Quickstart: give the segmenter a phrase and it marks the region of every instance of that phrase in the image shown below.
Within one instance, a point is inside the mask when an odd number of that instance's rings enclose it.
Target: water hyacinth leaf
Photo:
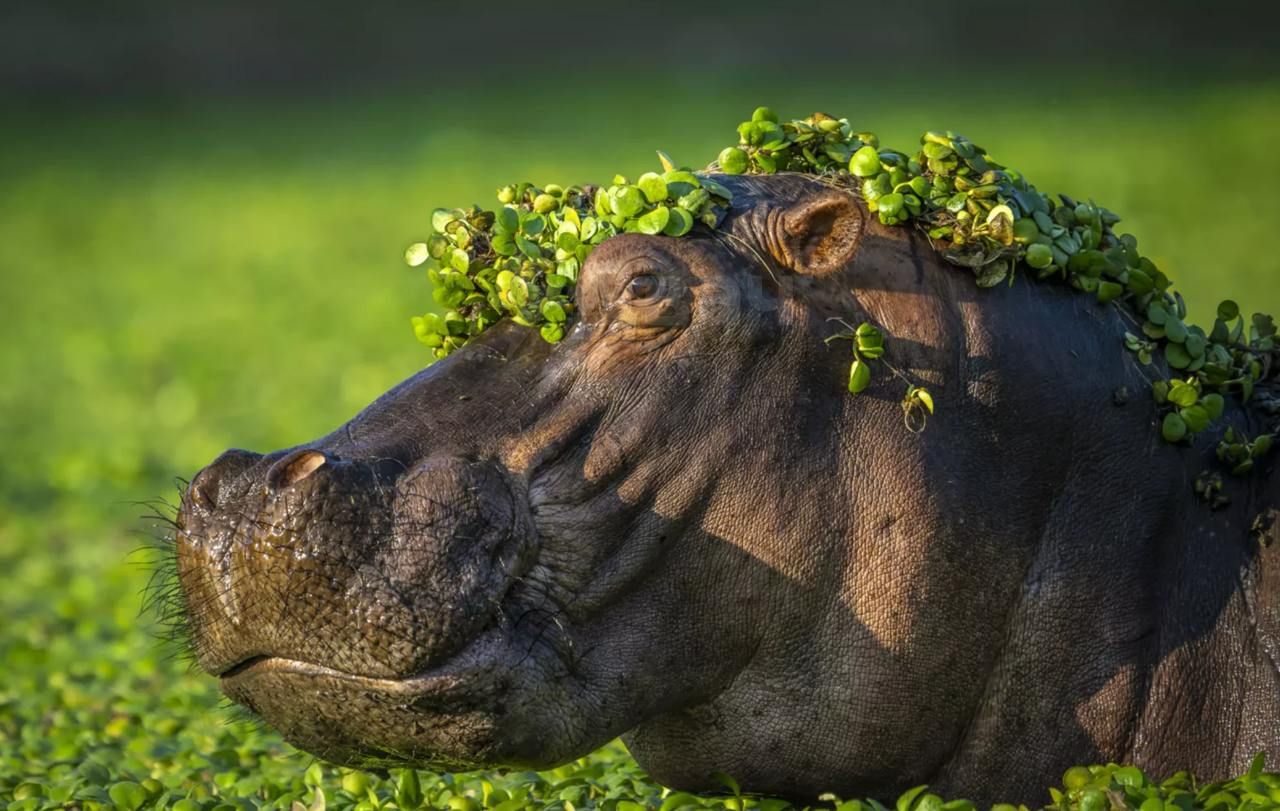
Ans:
[[[706,188],[698,188],[680,197],[677,201],[678,206],[688,211],[695,216],[699,215],[711,202],[711,194]]]
[[[1006,262],[998,261],[989,264],[979,270],[976,276],[976,282],[979,287],[984,288],[994,287],[1004,281],[1008,275],[1008,266]]]
[[[869,386],[871,378],[871,370],[868,364],[861,360],[856,360],[851,364],[848,385],[848,389],[850,393],[856,394],[862,392]]]
[[[1016,220],[1013,225],[1013,235],[1014,241],[1025,245],[1030,243],[1040,236],[1040,231],[1033,219],[1024,217]]]
[[[645,208],[645,199],[643,193],[636,187],[628,185],[611,187],[609,194],[610,205],[613,213],[628,218],[638,215]]]
[[[1175,380],[1170,383],[1166,399],[1171,403],[1177,406],[1186,407],[1193,405],[1199,400],[1199,393],[1194,386],[1180,380]]]
[[[565,232],[558,235],[555,240],[556,258],[557,261],[565,261],[576,256],[576,252],[581,243],[576,234]]]
[[[417,267],[421,265],[431,258],[427,243],[423,242],[418,242],[410,245],[405,252],[405,262],[411,267]]]
[[[465,320],[460,313],[455,310],[450,310],[444,314],[441,322],[445,332],[449,335],[461,335],[465,334],[467,327]]]
[[[902,193],[892,192],[881,196],[878,202],[878,209],[882,219],[887,216],[890,217],[895,217],[900,214],[905,204],[905,200]]]
[[[719,154],[718,161],[720,170],[728,174],[743,174],[749,169],[749,158],[745,151],[737,147],[727,147]]]
[[[638,230],[643,234],[654,235],[661,233],[668,225],[671,211],[664,205],[659,205],[637,219]]]
[[[544,231],[547,223],[546,218],[540,213],[535,211],[529,212],[522,216],[519,230],[527,237],[536,237]]]
[[[1182,440],[1187,435],[1187,426],[1182,417],[1175,413],[1170,413],[1165,416],[1162,422],[1161,431],[1163,437],[1167,442],[1176,443]]]
[[[1206,409],[1198,405],[1194,405],[1187,408],[1179,409],[1178,414],[1186,424],[1187,430],[1191,433],[1197,433],[1202,431],[1207,427],[1210,420],[1210,416]]]
[[[856,353],[867,359],[875,359],[881,357],[884,353],[884,337],[882,332],[872,324],[864,322],[856,330],[854,336],[854,344]]]
[[[1168,343],[1165,347],[1165,358],[1167,363],[1174,369],[1183,370],[1188,368],[1192,364],[1193,360],[1182,345],[1177,343]]]
[[[637,186],[644,195],[648,203],[661,203],[667,199],[668,193],[666,181],[656,173],[649,172],[641,175],[637,182]]]
[[[499,233],[506,234],[513,234],[520,228],[520,220],[518,211],[510,206],[503,206],[496,213],[494,227]]]
[[[949,140],[932,133],[928,133],[923,139],[925,142],[922,147],[922,153],[928,158],[938,160],[942,160],[951,157],[953,153]]]
[[[424,800],[420,782],[416,770],[410,768],[400,769],[400,775],[395,789],[394,796],[397,805],[402,809],[415,809],[421,806]]]
[[[1053,264],[1053,255],[1052,251],[1048,246],[1041,244],[1033,244],[1028,247],[1026,252],[1025,259],[1028,265],[1036,269],[1044,269]]]
[[[1225,410],[1225,399],[1219,394],[1215,393],[1211,393],[1204,396],[1200,403],[1209,415],[1211,420],[1216,420],[1221,417]]]
[[[882,170],[880,157],[878,151],[872,146],[868,145],[856,150],[850,161],[849,170],[853,175],[863,178],[869,177],[879,174]]]
[[[1195,332],[1189,332],[1183,343],[1189,355],[1194,359],[1203,357],[1207,347],[1207,341],[1205,337]]]
[[[447,253],[451,247],[449,239],[439,234],[431,234],[426,241],[427,248],[430,258],[438,260],[442,259]]]
[[[1096,296],[1099,303],[1108,303],[1118,298],[1124,294],[1125,290],[1123,286],[1114,282],[1103,281],[1099,284]]]
[[[543,318],[552,323],[561,323],[565,321],[567,317],[566,313],[562,305],[558,302],[552,299],[544,299],[540,308]]]
[[[530,259],[542,259],[542,250],[537,243],[522,236],[517,236],[516,241],[517,246],[520,252]]]
[[[1209,339],[1211,343],[1220,344],[1226,344],[1233,341],[1230,330],[1226,322],[1219,318],[1215,320]]]
[[[678,237],[685,235],[691,230],[694,222],[692,215],[687,211],[681,207],[669,208],[669,218],[666,225],[663,229],[663,233],[667,236]]]
[[[444,233],[449,224],[456,220],[455,212],[441,208],[434,210],[431,216],[431,224],[433,231],[440,233]]]
[[[518,250],[516,242],[511,236],[504,234],[495,234],[490,243],[492,248],[497,255],[502,256],[513,256]]]
[[[1003,244],[1007,245],[1013,242],[1013,234],[1014,214],[1008,205],[999,204],[992,207],[987,214],[986,222],[990,229],[993,237]]]
[[[137,783],[130,781],[117,782],[109,788],[108,793],[112,802],[123,811],[134,811],[140,808],[148,799],[145,790]]]
[[[663,178],[666,184],[669,198],[678,198],[696,189],[701,187],[701,181],[696,175],[687,171],[678,170],[664,173]]]
[[[917,386],[910,386],[907,393],[906,399],[909,404],[918,404],[926,410],[931,416],[934,412],[934,402],[931,394],[927,389]]]
[[[451,251],[449,262],[450,266],[461,273],[466,273],[470,265],[470,257],[467,252],[459,248],[455,248]]]
[[[524,279],[518,276],[512,276],[509,284],[505,291],[509,300],[518,306],[523,306],[528,300],[528,284]]]
[[[1273,434],[1261,434],[1251,444],[1251,449],[1250,453],[1253,458],[1261,458],[1271,451],[1275,438]]]
[[[1137,269],[1130,269],[1128,272],[1128,278],[1127,285],[1129,292],[1139,296],[1146,295],[1154,290],[1154,283],[1148,275]]]
[[[1169,392],[1171,388],[1169,381],[1157,380],[1152,383],[1152,395],[1154,400],[1159,404],[1163,404],[1167,402]]]

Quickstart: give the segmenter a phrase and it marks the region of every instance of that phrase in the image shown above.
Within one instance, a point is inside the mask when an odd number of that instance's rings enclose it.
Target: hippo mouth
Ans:
[[[446,661],[417,674],[403,677],[391,677],[368,675],[285,655],[262,653],[249,655],[213,674],[225,689],[242,693],[253,688],[254,684],[278,675],[344,681],[357,688],[405,695],[420,696],[430,693],[440,694],[464,689],[476,683],[478,674],[502,666],[502,657],[492,650],[489,655],[475,655],[473,649],[482,648],[490,635],[481,633],[468,647]]]
[[[509,636],[496,627],[483,633],[450,659],[408,677],[371,676],[287,656],[261,653],[244,658],[217,674],[223,693],[278,729],[294,745],[334,763],[363,768],[426,764],[444,770],[463,770],[497,762],[547,765],[537,760],[536,736],[508,713],[512,695],[544,682],[543,663],[524,655]]]
[[[464,681],[456,674],[430,674],[394,679],[361,675],[336,669],[317,663],[269,655],[256,655],[240,662],[215,676],[226,686],[271,673],[282,673],[347,680],[362,687],[411,693],[420,693],[448,681],[460,685]]]

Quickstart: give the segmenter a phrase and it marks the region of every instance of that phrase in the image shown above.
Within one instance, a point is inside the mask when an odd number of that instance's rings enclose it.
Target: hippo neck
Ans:
[[[992,620],[997,631],[966,640],[964,654],[946,663],[983,681],[980,691],[955,690],[945,701],[970,707],[968,722],[951,731],[936,772],[901,777],[947,785],[991,784],[994,796],[1017,796],[1017,786],[998,786],[1010,740],[1026,739],[1028,759],[1042,759],[1042,773],[1059,773],[1073,761],[1133,761],[1166,774],[1186,767],[1187,736],[1203,738],[1206,751],[1224,748],[1214,740],[1238,741],[1206,770],[1220,775],[1247,768],[1247,757],[1271,745],[1280,717],[1280,680],[1276,672],[1280,619],[1280,566],[1273,551],[1260,556],[1248,533],[1257,506],[1242,482],[1234,508],[1215,514],[1192,495],[1191,483],[1211,448],[1179,449],[1154,441],[1146,381],[1122,347],[1124,326],[1114,308],[1082,304],[1072,290],[1022,279],[1012,286],[979,291],[968,273],[945,264],[922,237],[871,224],[857,259],[842,281],[861,309],[892,336],[886,358],[933,392],[940,409],[924,432],[899,452],[900,465],[928,483],[937,525],[923,529],[939,560],[965,559],[990,576],[963,589],[968,611]],[[906,672],[928,673],[938,660],[913,646],[908,619],[930,639],[928,617],[919,615],[910,595],[932,577],[927,553],[902,587],[895,610],[853,617]],[[910,518],[885,512],[878,538],[892,538],[896,527],[910,532]],[[895,577],[880,577],[874,600],[893,602]],[[1027,718],[1026,707],[1066,707],[1066,716]],[[867,436],[860,416],[848,411],[845,436]],[[1196,707],[1173,698],[1184,692],[1203,698]],[[845,590],[856,607],[861,589],[855,579]],[[848,455],[865,452],[866,439],[849,445]],[[929,744],[909,744],[926,761]],[[1131,403],[1120,398],[1121,389],[1136,393]]]
[[[1003,770],[1009,740],[1026,737],[1046,773],[1061,773],[1054,755],[1075,751],[1077,761],[1136,762],[1153,773],[1168,774],[1188,767],[1188,745],[1219,753],[1217,762],[1200,761],[1204,775],[1221,776],[1247,768],[1249,757],[1273,745],[1280,720],[1280,680],[1276,666],[1280,624],[1280,562],[1274,549],[1261,549],[1249,532],[1260,503],[1251,488],[1270,487],[1272,504],[1280,503],[1280,479],[1231,481],[1233,507],[1216,513],[1194,497],[1190,483],[1212,460],[1212,441],[1187,449],[1165,446],[1152,433],[1154,407],[1143,397],[1150,384],[1119,347],[1124,328],[1111,308],[1080,306],[1068,291],[1022,282],[1010,288],[978,292],[992,300],[955,313],[964,326],[966,381],[988,380],[991,406],[1009,415],[1025,415],[1022,426],[1004,425],[1008,433],[1040,436],[1039,458],[1065,458],[1066,466],[1037,473],[1055,480],[1043,528],[1034,541],[1026,577],[1004,623],[1005,642],[993,662],[983,698],[937,781],[971,785]],[[1054,720],[1023,717],[1026,706],[1072,707],[1069,715]],[[993,372],[989,361],[998,354],[1007,361]],[[933,278],[940,268],[925,263],[925,279]],[[1137,396],[1122,406],[1121,387]],[[1075,413],[1064,413],[1052,404],[1055,398]],[[1033,392],[1031,400],[1019,399],[1018,390]]]

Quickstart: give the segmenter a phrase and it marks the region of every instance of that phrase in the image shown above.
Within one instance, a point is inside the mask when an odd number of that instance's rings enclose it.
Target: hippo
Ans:
[[[981,802],[1038,802],[1071,764],[1126,761],[1160,777],[1186,768],[1206,779],[1242,773],[1258,752],[1280,759],[1280,477],[1267,470],[1226,480],[1227,506],[1197,499],[1192,482],[1214,463],[1210,431],[1187,448],[1162,442],[1150,384],[1163,367],[1143,367],[1124,346],[1125,315],[1059,284],[1024,281],[985,290],[943,259],[922,232],[881,225],[857,196],[801,175],[714,176],[734,194],[724,223],[680,238],[623,233],[600,244],[581,269],[573,328],[553,347],[527,327],[505,321],[391,389],[328,437],[267,455],[230,449],[193,477],[180,502],[175,553],[182,602],[199,667],[218,678],[223,691],[299,747],[333,763],[370,768],[406,764],[443,770],[556,767],[619,737],[655,781],[686,791],[716,790],[723,772],[752,792],[811,801],[821,793],[884,797],[918,784]],[[858,396],[847,393],[849,346],[828,341],[843,321],[883,326],[891,369]],[[901,378],[929,387],[937,408],[926,424],[904,419]],[[1266,411],[1229,404],[1225,421],[1252,436],[1271,428]]]

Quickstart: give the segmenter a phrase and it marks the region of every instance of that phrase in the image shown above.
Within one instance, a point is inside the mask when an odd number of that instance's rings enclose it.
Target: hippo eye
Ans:
[[[650,299],[657,295],[661,287],[659,280],[654,274],[642,273],[632,277],[628,282],[625,291],[628,299],[634,301]]]

